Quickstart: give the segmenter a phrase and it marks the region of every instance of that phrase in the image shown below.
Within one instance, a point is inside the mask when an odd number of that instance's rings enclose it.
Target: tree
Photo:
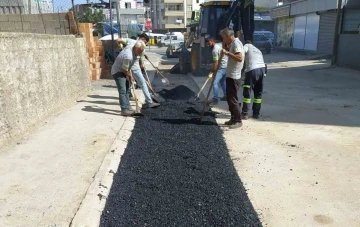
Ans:
[[[98,35],[96,33],[101,33],[99,34],[103,35],[103,27],[101,23],[99,22],[103,22],[105,18],[104,14],[103,14],[102,10],[93,9],[89,7],[82,12],[83,13],[78,13],[76,14],[78,22],[81,23],[89,23],[96,24],[96,32],[94,35]]]
[[[257,6],[255,6],[255,11],[269,11],[269,7]]]

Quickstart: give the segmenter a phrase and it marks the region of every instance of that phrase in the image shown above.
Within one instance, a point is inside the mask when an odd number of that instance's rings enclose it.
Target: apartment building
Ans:
[[[54,12],[53,5],[53,0],[0,0],[0,14],[29,14],[48,13],[52,13]]]
[[[185,28],[190,20],[191,16],[191,12],[194,10],[199,10],[201,5],[205,0],[152,0],[149,4],[145,4],[148,13],[148,17],[152,19],[154,29],[168,29]]]

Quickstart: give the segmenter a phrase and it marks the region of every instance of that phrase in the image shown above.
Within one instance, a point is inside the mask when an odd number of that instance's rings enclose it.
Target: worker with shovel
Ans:
[[[152,108],[160,106],[160,104],[158,103],[153,102],[153,101],[147,86],[146,81],[142,72],[144,70],[145,70],[144,64],[145,58],[144,53],[145,55],[145,50],[135,61],[133,66],[132,66],[131,70],[138,84],[141,88],[145,97],[145,103],[142,108]],[[139,40],[143,41],[146,46],[149,41],[149,37],[144,33],[140,33],[139,36],[138,40]],[[127,40],[127,46],[123,49],[131,49],[135,45],[134,40]]]
[[[132,48],[125,48],[117,57],[113,65],[112,66],[111,73],[116,83],[118,89],[119,95],[119,99],[121,110],[121,115],[126,116],[130,116],[136,113],[131,107],[129,99],[130,85],[134,80],[131,73],[131,69],[138,57],[142,55],[146,46],[144,42],[140,40],[136,42]]]
[[[231,119],[224,124],[229,126],[229,128],[232,129],[238,128],[242,126],[241,112],[238,100],[238,91],[240,87],[241,72],[243,67],[244,61],[244,49],[242,44],[240,40],[234,36],[234,30],[229,28],[225,28],[220,33],[223,39],[223,45],[222,54],[228,56],[228,61],[226,71],[226,93],[229,110],[231,114]]]
[[[212,100],[209,101],[209,104],[215,105],[218,103],[219,99],[218,95],[219,89],[219,85],[220,85],[223,91],[224,96],[219,100],[223,101],[227,101],[226,95],[226,69],[228,60],[228,56],[224,55],[220,63],[219,60],[221,53],[222,47],[222,43],[216,43],[215,38],[211,37],[210,37],[205,40],[205,41],[208,47],[212,49],[213,65],[212,69],[208,77],[211,78],[216,71],[217,67],[218,69],[218,70],[215,76],[215,79],[213,87],[213,96]],[[218,66],[219,64],[220,64],[219,69]]]

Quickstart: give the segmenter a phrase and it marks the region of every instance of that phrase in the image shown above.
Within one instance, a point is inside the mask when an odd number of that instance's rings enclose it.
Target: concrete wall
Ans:
[[[0,15],[0,32],[4,31],[7,32],[17,32],[36,33],[47,34],[62,35],[66,35],[70,34],[69,23],[66,17],[66,13],[56,13],[52,14],[42,14],[44,15],[36,14],[23,14],[25,15],[18,14]]]
[[[53,114],[57,113],[66,107],[74,103],[76,99],[88,93],[91,86],[89,72],[89,67],[84,39],[71,36],[63,36],[39,34],[21,33],[0,33],[0,61],[2,64],[0,70],[0,148],[13,139],[23,135],[28,131],[45,121],[46,118]]]
[[[340,34],[339,41],[338,52],[338,56],[337,60],[340,67],[346,67],[360,70],[360,62],[359,58],[360,48],[360,34]]]

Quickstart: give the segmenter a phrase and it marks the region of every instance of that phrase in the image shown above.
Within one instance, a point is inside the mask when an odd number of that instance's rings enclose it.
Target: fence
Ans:
[[[0,32],[14,32],[37,33],[48,34],[65,35],[78,33],[78,29],[76,25],[75,15],[71,12],[74,9],[73,0],[0,0]]]

